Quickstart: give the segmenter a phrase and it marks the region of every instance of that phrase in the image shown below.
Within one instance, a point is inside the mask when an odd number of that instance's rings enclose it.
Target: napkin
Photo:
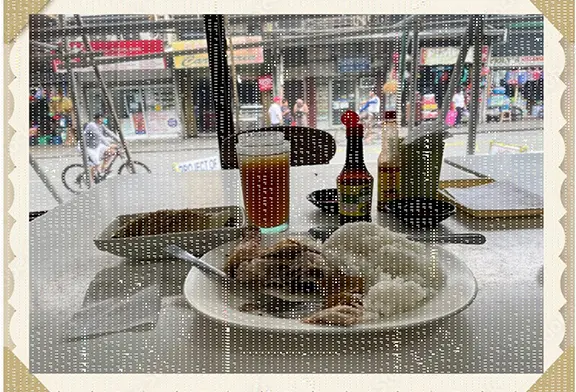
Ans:
[[[137,331],[148,330],[154,328],[157,322],[161,306],[161,299],[160,290],[158,285],[152,285],[129,297],[118,297],[95,303],[83,308],[72,316],[69,327],[69,339],[75,339],[96,336],[118,332],[129,331]]]

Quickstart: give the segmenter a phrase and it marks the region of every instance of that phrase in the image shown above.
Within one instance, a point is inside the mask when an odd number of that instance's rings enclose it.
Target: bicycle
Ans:
[[[68,166],[64,169],[61,176],[64,186],[71,192],[76,194],[80,193],[88,188],[85,168],[83,164],[76,163]],[[113,157],[103,173],[96,174],[94,181],[97,184],[105,180],[113,171],[112,167],[118,158],[125,160],[121,149],[117,149]],[[135,174],[144,173],[151,173],[151,171],[146,165],[139,161],[131,160]],[[118,170],[118,175],[120,175],[131,172],[127,161],[122,164]]]

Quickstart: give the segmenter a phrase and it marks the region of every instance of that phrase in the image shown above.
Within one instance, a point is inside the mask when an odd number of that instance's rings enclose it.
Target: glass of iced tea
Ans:
[[[253,132],[240,135],[238,141],[237,148],[244,203],[250,223],[259,228],[262,233],[273,233],[285,231],[289,225],[289,202],[290,142],[284,140],[283,132],[269,131],[271,132]]]

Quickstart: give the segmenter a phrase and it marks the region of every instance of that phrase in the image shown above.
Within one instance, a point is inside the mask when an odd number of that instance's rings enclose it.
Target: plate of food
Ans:
[[[271,235],[261,235],[256,231],[248,231],[242,239],[223,244],[204,255],[202,260],[224,271],[237,285],[235,291],[227,288],[193,268],[186,279],[184,293],[190,304],[203,315],[218,322],[245,328],[308,333],[320,333],[389,330],[422,325],[454,315],[468,307],[477,295],[477,284],[474,276],[462,260],[441,247],[410,241],[404,236],[373,223],[362,222],[344,225],[336,231],[323,243],[311,239],[307,233],[288,232]],[[308,298],[322,298],[320,306],[311,308],[307,314],[298,313],[298,317],[283,317],[258,307],[253,294],[263,290],[275,290],[283,293],[284,297],[306,302]]]

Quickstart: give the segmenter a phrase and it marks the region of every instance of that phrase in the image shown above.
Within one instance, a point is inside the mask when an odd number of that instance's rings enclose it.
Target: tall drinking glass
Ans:
[[[262,233],[275,233],[285,231],[289,225],[289,200],[290,142],[285,140],[282,132],[257,132],[240,135],[237,148],[244,202],[249,221],[253,225],[259,228]]]

